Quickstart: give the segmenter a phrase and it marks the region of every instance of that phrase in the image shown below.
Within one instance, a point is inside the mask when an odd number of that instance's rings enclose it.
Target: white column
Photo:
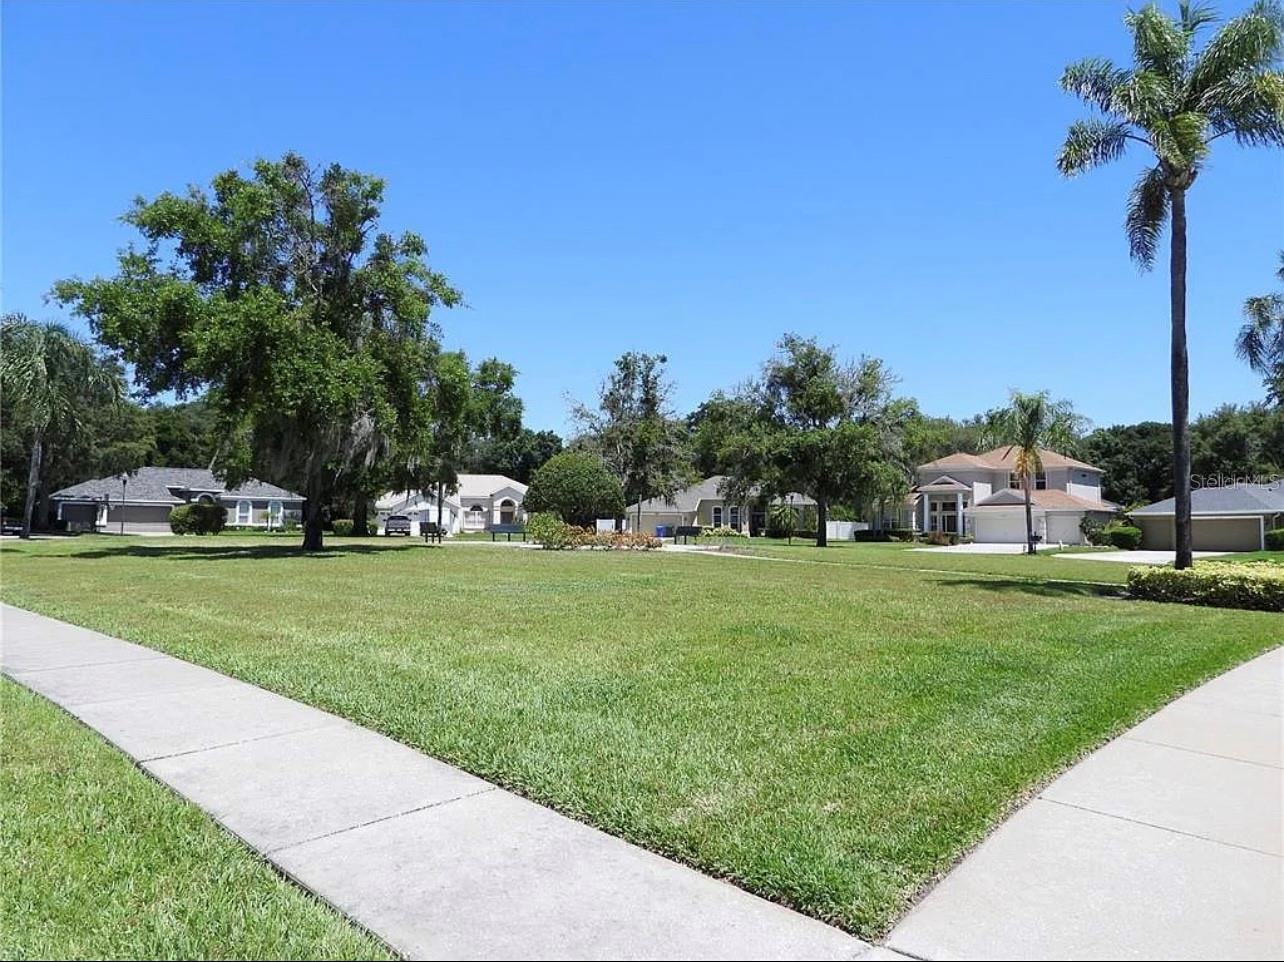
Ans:
[[[961,538],[964,533],[963,504],[962,492],[956,492],[956,523],[957,533]]]
[[[922,495],[923,501],[923,522],[922,529],[923,533],[928,533],[930,524],[930,497],[925,491]]]

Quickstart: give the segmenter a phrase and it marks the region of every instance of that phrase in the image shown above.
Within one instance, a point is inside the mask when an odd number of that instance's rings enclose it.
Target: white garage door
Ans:
[[[1027,539],[1024,514],[980,514],[979,512],[973,515],[973,530],[975,541],[983,543],[1023,543]]]
[[[1081,516],[1076,514],[1049,514],[1047,522],[1047,541],[1051,544],[1063,543],[1068,544],[1079,544],[1083,542],[1083,537],[1079,525]]]

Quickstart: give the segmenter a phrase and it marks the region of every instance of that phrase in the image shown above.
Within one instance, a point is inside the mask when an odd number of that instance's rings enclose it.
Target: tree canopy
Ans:
[[[566,450],[552,457],[533,474],[523,505],[528,512],[553,512],[569,524],[592,526],[597,519],[616,519],[623,515],[625,507],[624,495],[619,481],[595,452],[581,450]]]
[[[123,251],[114,277],[58,282],[55,297],[88,319],[99,339],[132,366],[136,383],[147,394],[204,392],[221,434],[213,466],[232,485],[251,475],[300,491],[306,496],[304,548],[322,547],[322,505],[345,472],[413,446],[428,417],[438,346],[431,310],[461,303],[461,294],[427,264],[427,245],[411,231],[395,236],[379,230],[384,181],[337,165],[316,168],[292,152],[278,161],[258,160],[248,177],[233,169],[215,176],[209,191],[193,186],[183,195],[164,193],[149,201],[140,198],[123,219],[142,234],[143,244]]]

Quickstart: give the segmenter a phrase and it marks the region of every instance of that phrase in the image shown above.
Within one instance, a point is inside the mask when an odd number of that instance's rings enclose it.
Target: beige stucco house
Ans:
[[[1192,491],[1192,546],[1194,550],[1215,551],[1253,551],[1265,549],[1265,532],[1284,525],[1284,479],[1264,484],[1240,482],[1197,488]],[[1142,547],[1146,549],[1173,550],[1175,544],[1175,500],[1170,498],[1129,512],[1129,517],[1143,532]]]
[[[1015,471],[1016,450],[1008,445],[979,454],[955,453],[917,467],[915,485],[903,506],[889,516],[892,523],[921,533],[938,531],[968,536],[985,543],[1018,543],[1026,540],[1025,498]],[[1036,477],[1032,494],[1034,529],[1044,543],[1081,544],[1086,542],[1079,526],[1086,516],[1105,523],[1118,512],[1118,506],[1101,498],[1101,469],[1050,450],[1040,451],[1044,470]],[[887,513],[878,522],[889,527]]]

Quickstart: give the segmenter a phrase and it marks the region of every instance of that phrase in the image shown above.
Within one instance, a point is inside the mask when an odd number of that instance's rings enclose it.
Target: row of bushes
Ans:
[[[1094,518],[1086,517],[1080,521],[1080,529],[1090,545],[1099,546],[1108,546],[1126,550],[1134,550],[1139,547],[1142,539],[1142,529],[1117,520],[1106,524]]]
[[[1165,566],[1135,567],[1128,572],[1128,588],[1131,596],[1143,600],[1280,612],[1284,612],[1284,567],[1267,562],[1238,564],[1234,563],[1205,562],[1195,567],[1179,570]]]
[[[891,542],[896,541],[909,542],[914,540],[915,536],[914,530],[910,528],[891,528],[880,530],[858,530],[853,532],[852,540],[859,542]]]
[[[707,527],[702,528],[701,538],[708,538],[718,540],[748,539],[748,534],[731,527],[725,526]]]
[[[611,550],[650,550],[662,547],[661,539],[644,533],[620,531],[598,532],[592,528],[568,524],[551,512],[541,512],[529,516],[526,523],[527,537],[545,549],[554,550],[581,548],[591,548]]]
[[[1269,529],[1265,534],[1265,546],[1267,550],[1278,551],[1284,551],[1284,528]]]
[[[227,509],[219,504],[196,502],[176,506],[169,513],[169,524],[172,532],[177,535],[190,534],[217,534],[225,528],[227,517]]]

